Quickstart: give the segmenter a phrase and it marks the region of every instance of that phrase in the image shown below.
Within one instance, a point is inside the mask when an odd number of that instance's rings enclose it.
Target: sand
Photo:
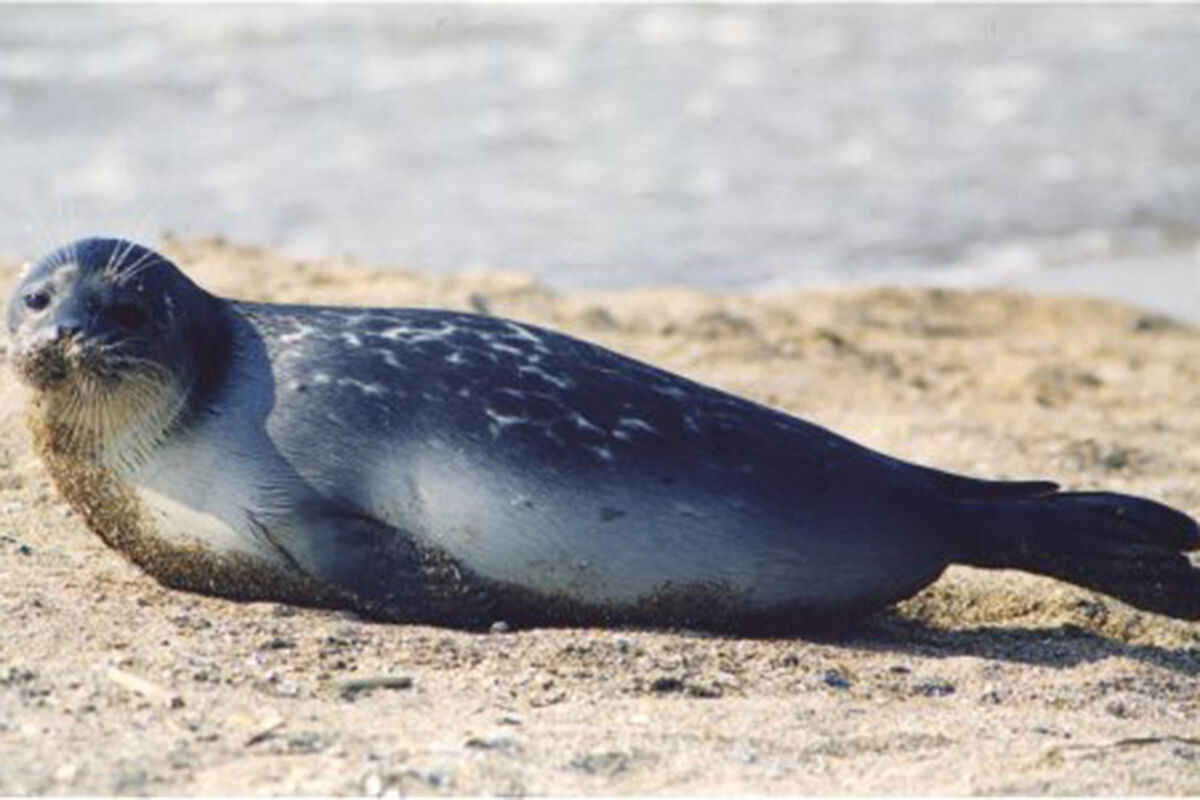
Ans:
[[[1048,579],[955,567],[921,595],[833,640],[746,640],[677,631],[564,629],[470,634],[433,628],[365,623],[346,613],[238,603],[165,590],[103,546],[62,503],[30,449],[19,416],[23,392],[4,365],[0,423],[0,793],[266,794],[1200,793],[1200,624],[1171,621]],[[1052,477],[1073,488],[1097,487],[1148,494],[1200,515],[1200,331],[1139,310],[1100,301],[1040,298],[1011,293],[885,289],[733,295],[675,289],[553,293],[516,274],[438,278],[350,263],[296,263],[257,249],[210,241],[168,241],[163,245],[200,283],[222,294],[269,300],[474,308],[557,328],[812,419],[893,454],[953,470],[996,477]],[[3,265],[0,280],[11,286],[16,265]]]

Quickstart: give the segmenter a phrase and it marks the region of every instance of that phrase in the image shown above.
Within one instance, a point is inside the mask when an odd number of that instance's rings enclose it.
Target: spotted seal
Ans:
[[[735,632],[796,631],[865,614],[914,594],[954,563],[1025,570],[1055,576],[1171,616],[1200,619],[1200,576],[1183,553],[1200,545],[1195,521],[1152,500],[1101,492],[1061,492],[1049,481],[998,482],[957,475],[889,458],[816,425],[564,335],[510,320],[441,310],[319,307],[242,302],[209,295],[162,255],[126,240],[91,238],[61,248],[36,263],[21,280],[7,309],[18,375],[34,389],[30,417],[37,447],[62,494],[98,535],[165,585],[223,596],[350,608],[383,619],[475,628],[501,618],[513,624],[624,624],[691,627]]]

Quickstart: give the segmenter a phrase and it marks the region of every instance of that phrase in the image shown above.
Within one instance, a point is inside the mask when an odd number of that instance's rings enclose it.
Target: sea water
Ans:
[[[0,14],[0,252],[26,257],[67,229],[143,236],[215,234],[301,256],[342,255],[433,271],[507,269],[530,272],[554,286],[622,286],[665,282],[740,289],[853,282],[920,281],[961,285],[1008,284],[1119,296],[1200,320],[1200,8],[1193,6],[288,6],[6,6]]]

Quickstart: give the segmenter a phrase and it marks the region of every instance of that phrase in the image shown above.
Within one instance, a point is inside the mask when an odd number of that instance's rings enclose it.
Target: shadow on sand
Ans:
[[[854,630],[834,640],[839,644],[869,651],[884,651],[936,658],[967,656],[1041,666],[1068,668],[1112,658],[1127,658],[1191,677],[1200,676],[1200,644],[1175,648],[1123,642],[1073,624],[1061,624],[1055,627],[999,627],[985,626],[967,629],[946,629],[904,616],[894,611],[886,611],[865,620]]]

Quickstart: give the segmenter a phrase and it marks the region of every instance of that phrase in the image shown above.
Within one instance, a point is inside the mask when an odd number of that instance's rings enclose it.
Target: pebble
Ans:
[[[847,689],[851,687],[851,682],[843,674],[836,670],[827,670],[823,676],[823,682],[828,686],[838,689]]]
[[[511,748],[515,745],[516,741],[512,736],[501,734],[493,734],[486,736],[474,736],[467,739],[465,743],[466,747],[471,749],[492,750],[506,750]]]
[[[295,648],[296,644],[294,640],[284,637],[277,636],[265,641],[259,645],[259,649],[290,649]]]
[[[338,682],[338,693],[344,700],[352,700],[363,694],[379,689],[400,690],[412,688],[413,680],[411,676],[403,675],[394,675],[390,676],[379,676],[348,679]]]
[[[56,782],[63,783],[69,783],[79,774],[79,765],[71,763],[66,763],[56,769],[53,775]]]
[[[669,693],[681,691],[684,687],[683,681],[678,678],[667,676],[661,676],[652,681],[649,688],[654,692],[659,693]]]
[[[956,689],[955,685],[947,681],[936,679],[915,684],[912,688],[912,693],[927,697],[942,697],[951,695],[955,693]]]

